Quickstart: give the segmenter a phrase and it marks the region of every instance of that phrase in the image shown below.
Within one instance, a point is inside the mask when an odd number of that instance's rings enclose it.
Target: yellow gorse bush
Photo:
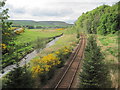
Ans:
[[[59,29],[54,29],[57,30],[64,30],[64,28],[57,28]]]
[[[59,58],[57,58],[54,54],[50,54],[48,55],[43,57],[42,60],[43,62],[47,63],[47,64],[52,66],[56,65],[60,63]]]
[[[53,67],[59,64],[60,64],[59,58],[57,57],[53,54],[48,54],[50,55],[45,56],[40,59],[36,59],[32,60],[33,64],[33,66],[31,70],[32,70],[33,76],[34,77],[40,74],[47,72]]]
[[[66,47],[66,46],[62,48],[55,52],[56,55],[61,55],[59,54],[64,55],[65,55],[73,51],[69,48],[71,47]]]
[[[2,48],[2,49],[6,49],[6,47],[7,49],[6,44],[1,44]]]
[[[49,54],[46,56],[41,57],[43,58],[37,59],[32,60],[33,66],[31,70],[33,74],[33,77],[37,77],[36,76],[47,72],[50,71],[51,68],[60,64],[61,63],[60,59],[64,59],[60,57],[65,57],[69,55],[70,51],[71,53],[72,51],[70,47],[64,47],[60,49],[54,53],[50,54]]]

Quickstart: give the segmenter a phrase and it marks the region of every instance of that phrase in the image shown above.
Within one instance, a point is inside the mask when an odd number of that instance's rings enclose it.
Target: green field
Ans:
[[[44,47],[46,43],[53,39],[54,38],[50,38],[58,35],[59,35],[64,31],[50,30],[46,31],[48,30],[42,30],[36,29],[36,30],[34,29],[30,30],[26,29],[24,33],[22,33],[16,37],[15,44],[16,45],[10,47],[14,49],[14,50],[13,52],[4,54],[2,58],[3,58],[3,62],[2,60],[3,66],[1,67],[6,67],[6,66],[11,64],[16,63],[16,60],[20,60],[21,59],[27,54],[37,48],[40,48],[35,46],[37,45],[35,44],[41,45],[41,47]],[[39,42],[35,41],[39,39]]]
[[[29,29],[26,29],[25,32],[18,36],[17,35],[17,39],[14,41],[18,44],[20,44],[22,41],[22,43],[26,43],[35,41],[38,37],[41,38],[47,38],[56,36],[61,34],[63,32],[61,31],[54,31],[56,30],[50,31],[49,29],[49,31],[37,29],[31,29],[33,30]]]

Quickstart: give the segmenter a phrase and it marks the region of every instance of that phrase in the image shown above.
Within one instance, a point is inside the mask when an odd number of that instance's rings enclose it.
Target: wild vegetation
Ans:
[[[97,33],[102,35],[106,35],[111,33],[112,34],[117,33],[115,32],[119,31],[120,27],[119,29],[119,22],[118,24],[119,19],[119,15],[118,8],[119,10],[118,6],[120,5],[120,2],[116,3],[116,4],[112,6],[104,5],[98,7],[93,10],[82,14],[75,23],[74,27],[75,29],[83,31],[89,34],[95,34]]]
[[[72,48],[64,47],[60,49],[53,53],[51,53],[47,55],[40,58],[36,58],[31,61],[31,69],[33,76],[34,79],[35,77],[35,82],[37,82],[40,84],[37,86],[38,85],[34,85],[37,87],[41,87],[40,86],[43,85],[50,79],[54,76],[55,72],[57,69],[62,67],[62,65],[63,67],[66,60],[67,60],[72,50],[70,49]],[[39,79],[39,82],[38,81]]]
[[[20,31],[18,27],[11,27],[11,25],[9,25],[9,28],[7,28],[11,33],[15,35],[15,36],[12,35],[13,40],[8,40],[6,44],[2,43],[2,48],[5,49],[10,50],[7,48],[12,48],[13,46],[12,52],[10,49],[11,53],[10,54],[7,50],[4,54],[3,52],[3,57],[2,63],[3,63],[2,67],[6,67],[6,66],[14,63],[18,64],[19,60],[25,55],[31,51],[35,49],[44,47],[45,44],[53,39],[54,36],[57,36],[64,32],[65,34],[62,39],[55,44],[56,50],[51,51],[47,54],[38,58],[32,60],[32,61],[29,68],[27,69],[23,67],[19,67],[19,66],[2,78],[3,80],[4,88],[14,88],[12,87],[16,86],[16,88],[22,87],[24,88],[28,86],[31,87],[32,83],[31,82],[33,78],[33,86],[36,82],[38,80],[39,80],[46,83],[46,80],[51,79],[53,75],[55,73],[53,73],[56,69],[61,67],[64,66],[65,61],[67,60],[73,48],[63,47],[67,44],[64,43],[68,43],[69,46],[73,45],[74,47],[76,42],[76,34],[72,35],[72,33],[69,35],[68,29],[63,28],[53,29],[55,30],[47,29],[48,30],[42,29],[27,29],[23,27]],[[70,36],[75,36],[70,42],[69,38]],[[27,86],[24,82],[23,84],[24,78],[26,78],[26,83],[28,83],[28,85]],[[10,44],[10,42],[14,44],[10,45],[7,44],[9,42]],[[2,31],[4,31],[4,28],[2,28]],[[66,36],[66,40],[62,40],[65,38]],[[5,23],[8,23],[7,20]],[[15,76],[19,76],[18,78]],[[37,86],[38,88],[38,85],[34,85]],[[3,25],[4,23],[4,22],[2,23]],[[72,31],[72,30],[73,29],[69,30]],[[17,30],[19,30],[18,31],[14,31]],[[74,44],[72,43],[73,41],[74,43]],[[61,45],[59,44],[60,42],[61,44]],[[3,3],[5,4],[4,1]],[[59,49],[58,47],[59,45]],[[54,48],[53,46],[52,48]],[[4,52],[4,50],[2,51]],[[28,76],[29,74],[29,78]],[[38,43],[39,42],[41,43]],[[37,80],[36,79],[37,77]],[[35,83],[34,81],[35,80]]]
[[[1,45],[2,49],[1,47],[2,51],[2,53],[3,55],[7,53],[7,52],[11,53],[13,51],[14,47],[13,48],[15,38],[13,37],[16,37],[15,33],[11,30],[10,29],[10,25],[13,23],[9,22],[6,22],[6,19],[10,18],[9,17],[7,13],[8,13],[8,9],[6,9],[2,11],[0,15],[1,19],[0,18],[1,22],[0,20],[1,28],[2,29],[0,29],[2,33],[2,40],[0,41],[2,41]],[[2,9],[2,8],[5,4],[5,2],[0,2],[0,9]]]
[[[19,67],[18,63],[17,66],[17,67],[8,74],[7,74],[5,79],[4,77],[3,88],[32,88],[33,86],[33,84],[34,80],[32,79],[32,75],[30,71],[27,69],[26,65],[23,67]]]
[[[0,19],[1,19],[0,23],[2,30],[2,44],[1,42],[2,52],[2,63],[1,67],[5,67],[11,64],[16,63],[17,67],[12,71],[2,78],[3,82],[4,88],[31,88],[40,87],[45,84],[46,84],[48,80],[52,79],[52,78],[57,70],[65,65],[65,63],[69,57],[74,48],[80,39],[80,33],[84,33],[83,32],[89,36],[91,36],[91,34],[95,34],[92,37],[88,38],[88,42],[85,51],[85,55],[82,67],[82,70],[80,74],[80,87],[85,88],[99,88],[108,87],[117,88],[120,82],[118,75],[119,67],[119,61],[117,60],[119,56],[117,35],[119,34],[119,26],[120,28],[118,21],[120,18],[118,18],[120,13],[117,11],[119,10],[118,5],[120,5],[120,1],[114,5],[113,6],[103,5],[91,11],[82,14],[75,23],[74,26],[66,28],[68,24],[66,26],[66,23],[62,22],[52,22],[52,24],[48,24],[48,22],[44,22],[22,21],[13,21],[14,24],[13,24],[7,20],[9,17],[7,13],[8,13],[8,9],[2,11],[0,15]],[[42,52],[39,52],[37,56],[28,64],[23,67],[19,67],[19,60],[25,56],[25,55],[34,50],[40,48],[44,48]],[[59,35],[61,34],[64,33],[62,37],[52,46],[48,48],[45,48],[46,43],[54,39],[54,37]],[[5,2],[0,2],[0,10],[5,4]],[[23,28],[21,30],[15,31],[19,27]],[[48,29],[50,27],[55,28],[53,29]],[[47,27],[47,30],[42,27]],[[97,36],[96,40],[94,37],[96,37]],[[57,25],[60,24],[62,25]]]
[[[120,71],[119,65],[120,67],[119,62],[119,58],[118,60],[119,55],[119,51],[118,47],[119,49],[118,44],[118,34],[110,34],[106,36],[98,35],[98,37],[97,44],[101,47],[101,51],[104,55],[105,59],[104,57],[104,60],[108,66],[108,68],[110,72],[110,76],[112,83],[112,85],[110,85],[114,88],[117,88],[120,83],[120,80],[118,74],[119,76],[119,69]]]
[[[86,13],[83,13],[82,16],[79,17],[75,24],[73,28],[80,31],[80,30],[85,32],[86,34],[87,32],[89,37],[91,33],[92,34],[96,34],[97,38],[97,46],[98,44],[101,48],[100,52],[101,51],[104,58],[104,63],[106,63],[106,67],[105,65],[104,68],[107,68],[109,72],[108,71],[109,76],[109,80],[112,80],[108,82],[107,85],[106,85],[102,87],[107,87],[118,88],[119,86],[120,81],[119,78],[119,65],[118,56],[119,50],[118,52],[118,47],[119,41],[118,43],[119,27],[118,21],[119,19],[119,15],[120,13],[118,12],[119,10],[118,6],[120,5],[120,2],[117,3],[112,6],[104,5],[103,5],[93,10]],[[92,53],[91,52],[90,54],[91,50],[87,50],[87,52],[85,49],[85,59],[87,59],[88,60],[84,60],[83,64],[82,73],[80,74],[81,78],[81,87],[86,87],[84,88],[91,87],[98,87],[99,89],[100,85],[99,86],[100,80],[92,78],[91,78],[92,76],[89,78],[91,72],[99,68],[99,67],[95,68],[93,66],[94,64],[92,62],[101,55],[94,56],[91,60],[93,61],[89,61],[90,59],[89,53],[91,56]],[[89,45],[89,49],[90,49],[90,44],[87,45],[86,49],[87,49]],[[95,61],[95,63],[98,63],[100,61]],[[95,51],[97,50],[92,51],[94,52],[99,53]],[[110,86],[106,86],[109,85],[109,84],[111,83],[111,85]],[[103,68],[101,71],[104,71]],[[97,75],[101,75],[102,74],[97,74]],[[89,40],[88,38],[88,43],[89,43]],[[90,66],[89,68],[86,66]],[[95,45],[94,48],[92,49],[95,49]],[[99,82],[98,84],[97,81],[99,81]],[[97,70],[99,71],[101,69]],[[101,73],[103,74],[104,72]],[[106,81],[108,80],[107,78]],[[102,59],[102,56],[101,57]]]
[[[109,78],[108,80],[109,75],[108,77],[109,72],[108,74],[108,69],[106,65],[105,66],[104,58],[101,52],[100,53],[100,49],[97,45],[96,40],[94,36],[90,36],[88,39],[88,41],[87,45],[85,49],[85,53],[84,53],[85,55],[82,66],[82,70],[80,74],[80,88],[101,88],[105,87],[103,88],[108,87],[106,88],[110,87],[110,80],[108,83]],[[104,77],[104,81],[103,79]]]

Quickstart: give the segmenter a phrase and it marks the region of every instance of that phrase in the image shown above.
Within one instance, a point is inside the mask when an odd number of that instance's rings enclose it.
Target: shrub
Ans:
[[[37,77],[35,76],[40,75],[45,74],[45,73],[50,71],[50,69],[58,65],[59,64],[60,64],[59,58],[57,58],[54,54],[50,54],[46,56],[45,56],[40,59],[36,59],[32,61],[33,63],[32,71],[33,75],[33,77]]]
[[[72,51],[73,50],[69,47],[64,47],[62,48],[55,52],[55,53],[57,56],[58,57],[59,57],[61,62],[58,66],[58,67],[62,67],[67,59],[68,59],[69,56]]]
[[[41,80],[39,81],[43,83],[40,84],[45,84],[47,81],[48,80],[52,78],[57,67],[62,67],[63,66],[65,62],[68,58],[71,52],[72,51],[70,47],[64,47],[60,49],[54,53],[50,54],[46,55],[48,56],[44,56],[41,58],[37,59],[33,59],[32,62],[33,65],[31,69],[33,78],[38,78]]]

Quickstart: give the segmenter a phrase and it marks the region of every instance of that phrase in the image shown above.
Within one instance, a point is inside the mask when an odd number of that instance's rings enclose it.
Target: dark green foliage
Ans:
[[[41,26],[36,26],[36,29],[40,29],[44,27]]]
[[[66,61],[66,59],[67,61],[71,53],[71,48],[67,47],[65,47],[58,50],[59,54],[58,52],[57,57],[59,57],[61,62],[57,67],[59,68],[63,66],[64,66],[64,65]],[[65,51],[66,48],[68,51]]]
[[[5,59],[3,58],[7,55],[5,54],[9,54],[10,56],[11,53],[11,51],[12,53],[15,48],[14,45],[15,45],[14,40],[16,35],[15,34],[12,30],[10,30],[11,25],[12,23],[11,22],[7,22],[7,20],[9,17],[8,13],[8,9],[3,9],[3,8],[5,4],[4,0],[3,3],[1,0],[0,2],[0,11],[1,9],[0,18],[0,33],[2,33],[2,38],[0,38],[1,39],[3,40],[0,40],[1,41],[2,41],[0,44],[0,48],[2,45],[2,54],[4,57],[2,57],[2,61]],[[11,63],[10,60],[9,63]],[[1,62],[3,63],[5,62]],[[0,66],[1,68],[1,64]]]
[[[47,40],[46,38],[42,38],[38,37],[34,43],[34,48],[37,49],[37,52],[41,51],[39,50],[43,48],[44,48]]]
[[[54,67],[50,69],[51,70],[47,72],[39,75],[41,84],[43,85],[47,83],[48,80],[52,79],[55,73],[56,67]]]
[[[29,29],[34,29],[35,27],[31,25],[30,25],[25,26]]]
[[[32,86],[33,82],[31,73],[27,70],[26,69],[25,67],[18,67],[16,68],[8,74],[5,78],[6,81],[4,83],[3,88],[32,88]]]
[[[77,29],[77,36],[75,37],[80,38],[80,33]]]
[[[104,62],[103,59],[104,59],[102,53],[101,55],[100,49],[97,45],[96,40],[92,35],[88,40],[87,46],[86,47],[84,55],[85,53],[85,55],[82,67],[82,72],[80,74],[80,82],[81,80],[80,85],[80,87],[83,88],[100,88],[109,87],[108,84],[109,86],[108,79],[108,71],[107,67]]]
[[[114,33],[119,30],[118,20],[120,15],[118,12],[118,4],[120,7],[120,3],[119,2],[114,5],[113,6],[103,5],[99,7],[98,7],[95,9],[86,13],[83,13],[82,16],[79,17],[74,26],[78,29],[84,30],[85,31],[90,34],[94,34],[98,33],[104,35],[112,33]]]
[[[13,23],[5,21],[10,17],[8,16],[8,9],[3,10],[2,12],[0,13],[0,24],[1,24],[1,28],[2,28],[2,43],[4,43],[4,44],[9,44],[9,41],[13,40],[13,35],[15,34],[10,29],[11,24]],[[5,5],[5,2],[0,2],[3,8],[4,5]],[[0,8],[1,10],[2,8]],[[1,6],[0,7],[1,7]],[[8,35],[9,34],[9,35]]]
[[[11,47],[14,43],[11,42],[15,39],[14,38],[13,36],[15,36],[14,32],[11,30],[10,29],[12,23],[10,22],[5,21],[9,18],[8,11],[8,9],[3,10],[2,9],[2,8],[5,4],[5,2],[0,2],[0,11],[1,9],[2,11],[0,14],[0,21],[1,29],[0,30],[2,30],[2,43],[6,45],[11,45]],[[3,49],[3,54],[10,51],[12,47],[10,48]],[[8,49],[9,49],[9,50],[8,51]]]

